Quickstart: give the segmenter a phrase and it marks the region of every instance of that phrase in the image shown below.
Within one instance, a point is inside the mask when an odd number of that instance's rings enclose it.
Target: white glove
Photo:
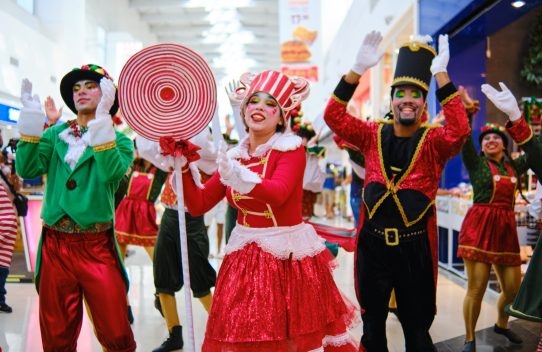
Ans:
[[[241,164],[236,160],[232,160],[226,155],[227,147],[226,143],[222,141],[217,157],[218,171],[221,177],[221,182],[225,185],[230,187],[241,194],[246,194],[251,192],[256,185],[262,182],[262,181],[257,174]]]
[[[430,69],[433,75],[440,72],[447,72],[447,66],[449,61],[450,55],[449,50],[448,35],[443,35],[439,35],[438,55],[434,59],[433,57],[432,63]]]
[[[109,79],[103,77],[100,81],[100,86],[102,94],[100,101],[97,106],[96,113],[96,118],[106,118],[111,119],[110,111],[115,101],[116,89],[113,82]]]
[[[361,46],[358,51],[355,62],[351,70],[357,74],[361,75],[370,68],[376,65],[380,60],[383,55],[383,51],[378,49],[378,47],[382,40],[382,35],[377,31],[372,31],[366,35]]]
[[[518,105],[517,101],[512,93],[503,82],[499,82],[502,91],[497,90],[488,84],[482,84],[481,90],[486,96],[496,107],[507,115],[511,121],[516,121],[520,119],[522,115]]]
[[[100,85],[102,96],[96,110],[95,118],[88,123],[88,130],[90,137],[90,145],[94,147],[95,146],[111,142],[116,140],[116,135],[110,113],[109,112],[114,103],[115,97],[116,89],[112,81],[104,77],[100,81]]]
[[[228,83],[225,89],[228,96],[230,102],[235,123],[235,128],[237,132],[240,139],[244,138],[246,135],[245,126],[242,119],[240,111],[241,109],[241,103],[244,97],[236,93],[239,86],[239,81],[232,81]]]
[[[32,83],[27,79],[23,79],[21,86],[21,97],[20,97],[22,105],[18,121],[18,130],[22,135],[41,137],[43,132],[44,118],[44,113],[42,110],[39,98],[37,94],[32,97]]]
[[[223,180],[228,180],[232,177],[234,168],[234,161],[227,156],[227,146],[225,142],[221,142],[218,153],[217,157],[218,171],[220,175]]]

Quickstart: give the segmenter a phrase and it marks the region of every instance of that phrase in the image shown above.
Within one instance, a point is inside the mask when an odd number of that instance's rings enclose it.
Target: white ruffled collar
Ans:
[[[256,157],[262,157],[271,149],[282,151],[289,151],[297,149],[302,143],[302,141],[300,137],[292,133],[286,132],[288,133],[275,133],[266,143],[259,145],[251,155],[249,153],[249,138],[247,136],[235,147],[228,151],[228,155],[230,158],[247,160]]]
[[[59,138],[63,140],[68,145],[68,149],[66,154],[64,160],[70,167],[72,171],[77,164],[79,160],[84,153],[86,149],[90,144],[90,134],[86,133],[80,138],[74,136],[70,127],[66,128],[66,129],[59,133]]]

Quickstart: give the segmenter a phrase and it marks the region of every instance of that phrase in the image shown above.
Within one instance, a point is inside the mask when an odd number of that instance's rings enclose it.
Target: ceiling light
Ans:
[[[516,8],[520,8],[524,6],[527,3],[524,1],[515,1],[511,3],[512,6]]]

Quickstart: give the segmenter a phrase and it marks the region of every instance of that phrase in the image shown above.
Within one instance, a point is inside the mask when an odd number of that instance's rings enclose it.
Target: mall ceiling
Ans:
[[[212,68],[218,82],[226,77],[233,78],[246,71],[259,72],[265,69],[279,69],[279,52],[278,0],[231,0],[227,1],[211,0],[129,0],[130,7],[138,11],[142,20],[148,24],[151,32],[157,36],[158,42],[163,43],[176,43],[184,45],[202,55]]]

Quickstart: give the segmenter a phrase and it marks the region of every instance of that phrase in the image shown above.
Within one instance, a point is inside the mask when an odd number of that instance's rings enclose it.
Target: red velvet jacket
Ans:
[[[242,141],[240,145],[228,152],[228,156],[237,160],[260,177],[263,181],[258,184],[247,194],[242,195],[221,183],[218,171],[205,183],[204,189],[198,188],[189,172],[183,172],[183,184],[185,195],[185,204],[191,215],[196,216],[201,215],[213,208],[226,195],[230,204],[239,210],[237,222],[241,225],[258,228],[296,225],[302,223],[302,183],[306,160],[304,148],[299,137],[291,134],[281,134],[277,133],[266,144],[259,146],[252,155],[247,154],[248,140]]]
[[[409,227],[417,223],[427,212],[433,206],[442,170],[449,159],[458,153],[470,132],[470,129],[465,109],[454,87],[451,83],[439,89],[437,93],[446,117],[446,126],[423,124],[412,138],[416,138],[417,142],[412,159],[406,169],[393,177],[389,163],[385,158],[385,151],[389,146],[389,140],[393,133],[392,121],[365,122],[346,113],[346,105],[356,85],[350,85],[343,80],[336,89],[334,97],[330,100],[325,112],[325,121],[336,134],[359,149],[364,154],[366,171],[365,186],[363,199],[369,218],[372,218],[387,197],[393,197],[401,215],[405,227]]]

